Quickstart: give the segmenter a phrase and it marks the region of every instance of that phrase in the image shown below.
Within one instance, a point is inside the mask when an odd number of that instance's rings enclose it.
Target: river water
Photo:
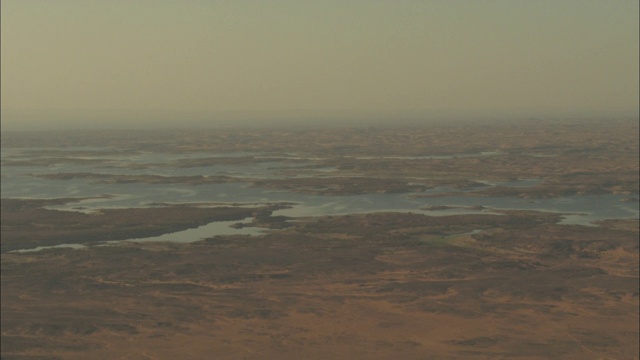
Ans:
[[[2,198],[35,198],[90,197],[90,199],[52,207],[60,210],[89,212],[96,209],[109,208],[147,207],[159,203],[198,203],[209,206],[219,204],[250,205],[273,203],[294,203],[292,207],[276,211],[274,215],[297,217],[392,211],[421,213],[433,216],[474,213],[494,213],[494,209],[511,210],[519,209],[556,212],[565,214],[562,223],[592,226],[593,220],[639,218],[637,196],[613,195],[586,195],[540,199],[525,199],[514,197],[472,197],[468,196],[416,197],[411,194],[373,194],[334,196],[305,194],[252,187],[246,178],[270,179],[297,176],[326,176],[332,172],[332,168],[318,165],[318,158],[305,158],[302,154],[207,153],[172,154],[118,151],[113,149],[80,147],[82,148],[46,149],[40,148],[2,149]],[[202,176],[226,176],[237,178],[237,182],[197,185],[180,184],[106,183],[80,178],[65,180],[44,179],[32,175],[57,173],[91,173],[121,175]],[[222,221],[199,228],[148,239],[158,241],[168,240],[193,241],[213,235],[240,234],[257,234],[259,230],[251,228],[234,229]],[[186,167],[179,165],[181,161],[197,159],[234,158],[250,158],[240,164],[221,164]],[[522,179],[508,182],[486,184],[516,187],[534,186],[540,179]],[[452,192],[450,188],[434,188],[420,194],[434,194]],[[499,156],[498,153],[480,153],[476,156]],[[426,210],[433,206],[450,208],[438,210]],[[40,163],[24,163],[35,160],[47,160]]]

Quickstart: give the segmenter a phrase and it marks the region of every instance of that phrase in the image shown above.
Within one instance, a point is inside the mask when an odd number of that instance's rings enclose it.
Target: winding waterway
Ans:
[[[20,198],[41,199],[74,197],[87,199],[49,208],[61,210],[90,212],[96,209],[113,208],[146,207],[161,203],[192,203],[212,206],[217,204],[250,205],[280,203],[294,203],[292,207],[277,211],[273,214],[293,217],[335,215],[389,211],[421,213],[434,216],[473,213],[493,213],[497,210],[532,210],[565,213],[562,223],[592,226],[594,221],[608,219],[639,218],[637,198],[621,195],[584,195],[537,199],[526,199],[515,197],[483,197],[465,196],[417,197],[412,194],[400,193],[349,195],[315,195],[279,190],[273,190],[250,186],[246,178],[270,179],[330,173],[333,169],[313,163],[319,159],[300,155],[240,153],[213,154],[209,153],[175,154],[132,152],[117,152],[113,149],[81,147],[83,148],[49,149],[38,148],[2,149],[2,198]],[[166,184],[130,182],[102,182],[85,178],[57,180],[33,176],[59,173],[83,173],[119,175],[204,176],[217,176],[224,175],[238,180],[233,182],[196,185],[176,183]],[[246,227],[237,229],[228,226],[236,221],[211,223],[200,228],[144,239],[130,239],[137,241],[195,241],[208,236],[234,234],[260,234],[260,229]],[[180,161],[198,159],[214,159],[252,157],[247,161],[188,167],[180,166]],[[537,185],[540,179],[524,179],[500,183],[485,183],[489,186],[525,187]],[[450,188],[433,188],[419,194],[438,194],[451,192]],[[499,156],[499,153],[480,153],[476,156]]]

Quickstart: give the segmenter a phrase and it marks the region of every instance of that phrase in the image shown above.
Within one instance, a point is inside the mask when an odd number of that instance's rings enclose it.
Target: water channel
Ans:
[[[116,153],[113,149],[70,148],[63,151],[32,148],[24,149],[2,149],[2,198],[48,199],[53,198],[88,198],[75,202],[49,207],[56,210],[91,212],[97,209],[112,208],[147,207],[160,203],[185,204],[253,206],[257,204],[294,203],[292,207],[277,211],[273,214],[292,217],[334,215],[390,211],[420,213],[433,216],[475,213],[489,214],[499,210],[531,210],[553,212],[565,214],[561,223],[593,226],[594,221],[608,219],[639,218],[637,198],[621,195],[585,195],[538,199],[526,199],[515,197],[484,197],[464,196],[416,197],[412,194],[370,194],[337,196],[315,195],[253,187],[244,179],[249,178],[271,179],[283,177],[320,174],[324,176],[333,170],[321,165],[314,169],[316,158],[287,154],[282,155],[246,153],[213,154],[209,153],[175,154],[128,152]],[[83,173],[119,175],[204,176],[226,176],[237,178],[237,182],[194,185],[176,183],[166,184],[100,182],[84,178],[57,180],[41,178],[34,174]],[[237,234],[255,235],[261,233],[260,229],[248,227],[238,229],[228,226],[238,221],[211,223],[202,227],[145,239],[129,239],[133,241],[195,241],[209,236]],[[181,167],[179,161],[197,159],[234,158],[253,157],[254,161],[249,160],[238,164],[217,164],[202,166]],[[536,185],[541,179],[522,179],[499,183],[484,182],[489,186],[526,187]],[[434,188],[419,194],[450,193],[450,188]],[[480,153],[476,156],[500,156],[499,153]]]

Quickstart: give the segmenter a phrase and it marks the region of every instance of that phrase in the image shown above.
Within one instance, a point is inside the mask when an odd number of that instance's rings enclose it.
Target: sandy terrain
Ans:
[[[270,215],[282,205],[264,204],[255,208],[159,204],[148,208],[103,210],[92,214],[44,209],[72,199],[31,200],[2,198],[1,311],[1,359],[595,359],[639,359],[639,306],[638,219],[612,219],[589,226],[559,225],[561,214],[530,211],[504,211],[488,214],[431,217],[420,214],[390,212],[297,218]],[[190,154],[197,151],[271,153],[313,163],[296,169],[301,177],[283,176],[273,179],[243,178],[248,186],[322,195],[339,195],[398,192],[420,197],[433,186],[448,186],[456,194],[545,198],[578,194],[624,194],[627,202],[638,202],[638,124],[636,120],[599,124],[595,122],[442,125],[434,128],[307,130],[303,129],[183,131],[149,133],[106,131],[98,133],[73,132],[58,136],[37,133],[2,135],[3,147],[58,146],[37,159],[4,161],[2,167],[75,163],[68,154],[85,155],[86,150],[62,149],[77,146],[109,146],[104,155],[153,153]],[[249,217],[254,225],[272,230],[261,236],[218,236],[194,243],[125,243],[114,246],[95,246],[102,241],[157,235],[198,226],[216,220],[239,220]],[[220,177],[54,173],[47,176],[62,180],[80,177],[90,181],[192,184],[240,180]],[[244,156],[231,158],[181,161],[166,164],[180,169],[209,165],[216,161],[228,164],[263,162],[264,158]],[[89,248],[17,253],[12,250],[67,243],[86,244]],[[536,178],[540,182],[530,187],[487,186],[480,181],[496,182]],[[331,177],[319,169],[332,168]]]

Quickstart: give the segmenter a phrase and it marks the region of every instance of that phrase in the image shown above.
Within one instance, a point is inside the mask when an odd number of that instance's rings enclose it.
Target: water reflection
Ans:
[[[273,190],[251,187],[243,182],[247,178],[277,178],[302,176],[335,171],[336,168],[318,164],[326,159],[307,157],[303,154],[264,154],[248,152],[222,153],[193,153],[173,154],[102,148],[77,147],[62,149],[2,149],[2,160],[34,160],[55,156],[69,159],[97,161],[46,164],[37,162],[18,166],[2,166],[2,198],[40,198],[83,197],[88,199],[73,203],[49,207],[60,210],[90,212],[95,209],[108,208],[147,207],[163,203],[170,204],[199,203],[204,205],[214,203],[252,204],[285,202],[297,204],[291,208],[279,210],[273,214],[294,217],[394,211],[421,213],[434,216],[461,214],[493,214],[495,210],[530,210],[556,212],[566,214],[561,223],[587,225],[598,220],[621,218],[639,218],[637,202],[623,200],[629,195],[584,195],[532,200],[513,197],[489,197],[451,196],[416,198],[406,194],[375,194],[332,196],[303,194],[280,190]],[[238,182],[196,185],[181,184],[111,183],[79,178],[64,180],[50,180],[28,174],[99,173],[119,175],[204,176],[226,175],[237,179]],[[260,231],[252,228],[233,229],[223,222],[216,222],[183,234],[166,234],[149,241],[164,241],[164,239],[193,238],[215,234],[255,234]],[[221,164],[183,167],[178,166],[181,160],[192,160],[252,157],[259,160],[238,164]],[[357,158],[426,159],[478,156],[500,156],[499,151],[482,153],[403,157],[396,156],[362,157]],[[518,179],[504,182],[483,182],[489,186],[530,187],[540,183],[541,179]],[[449,188],[433,188],[421,194],[440,194],[455,191]],[[433,207],[450,206],[446,209]]]
[[[264,229],[244,226],[240,228],[231,227],[236,224],[242,223],[246,224],[248,218],[241,221],[217,221],[199,227],[152,237],[130,239],[121,241],[137,242],[170,242],[187,243],[205,239],[213,236],[226,235],[258,235],[264,233]],[[105,242],[108,244],[116,244],[121,242],[120,240]]]

